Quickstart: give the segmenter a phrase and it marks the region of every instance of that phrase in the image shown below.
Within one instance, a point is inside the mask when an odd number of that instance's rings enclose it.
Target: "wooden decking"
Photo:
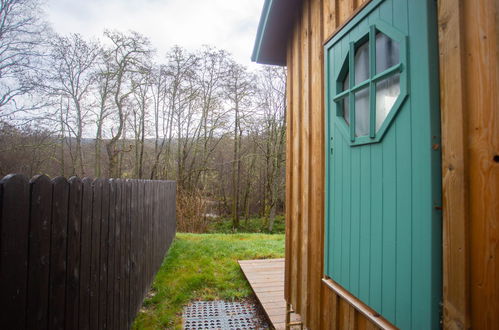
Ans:
[[[263,308],[269,320],[276,329],[285,329],[286,311],[286,302],[284,298],[284,259],[263,259],[259,260],[240,260],[239,264],[245,276],[249,282],[256,296]],[[292,314],[291,321],[299,321],[299,315]]]

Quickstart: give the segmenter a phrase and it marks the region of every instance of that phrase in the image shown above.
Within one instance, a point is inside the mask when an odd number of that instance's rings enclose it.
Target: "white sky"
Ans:
[[[47,18],[55,31],[61,34],[74,33],[79,33],[86,37],[102,38],[103,29],[116,29],[122,31],[134,30],[148,37],[161,58],[172,45],[179,45],[190,50],[194,50],[205,44],[229,51],[239,63],[255,68],[256,64],[251,63],[250,58],[256,34],[259,19],[264,0],[46,0],[46,8]]]

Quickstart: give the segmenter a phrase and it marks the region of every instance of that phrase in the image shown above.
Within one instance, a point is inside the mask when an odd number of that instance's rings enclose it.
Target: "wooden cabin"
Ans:
[[[357,329],[397,327],[403,329],[499,329],[499,317],[499,1],[492,0],[265,0],[253,54],[253,61],[288,67],[287,110],[286,231],[285,298],[309,329]]]

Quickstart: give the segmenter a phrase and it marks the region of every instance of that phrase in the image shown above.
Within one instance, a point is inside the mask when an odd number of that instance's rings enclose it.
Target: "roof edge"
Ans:
[[[296,10],[303,0],[265,0],[262,11],[259,23],[251,60],[256,63],[286,66],[286,50],[288,38],[290,33]]]
[[[254,62],[258,62],[258,60],[259,56],[265,29],[268,21],[268,19],[270,12],[272,6],[273,0],[265,0],[261,15],[260,14],[260,19],[257,31],[257,33],[252,54],[251,59]]]

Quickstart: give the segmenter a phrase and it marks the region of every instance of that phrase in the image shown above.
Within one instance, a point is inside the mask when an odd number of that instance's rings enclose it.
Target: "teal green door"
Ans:
[[[439,91],[437,55],[436,1],[432,0],[374,0],[328,42],[325,47],[326,108],[326,148],[325,274],[401,329],[436,329],[440,327],[441,273],[441,221],[440,132],[438,95]]]

